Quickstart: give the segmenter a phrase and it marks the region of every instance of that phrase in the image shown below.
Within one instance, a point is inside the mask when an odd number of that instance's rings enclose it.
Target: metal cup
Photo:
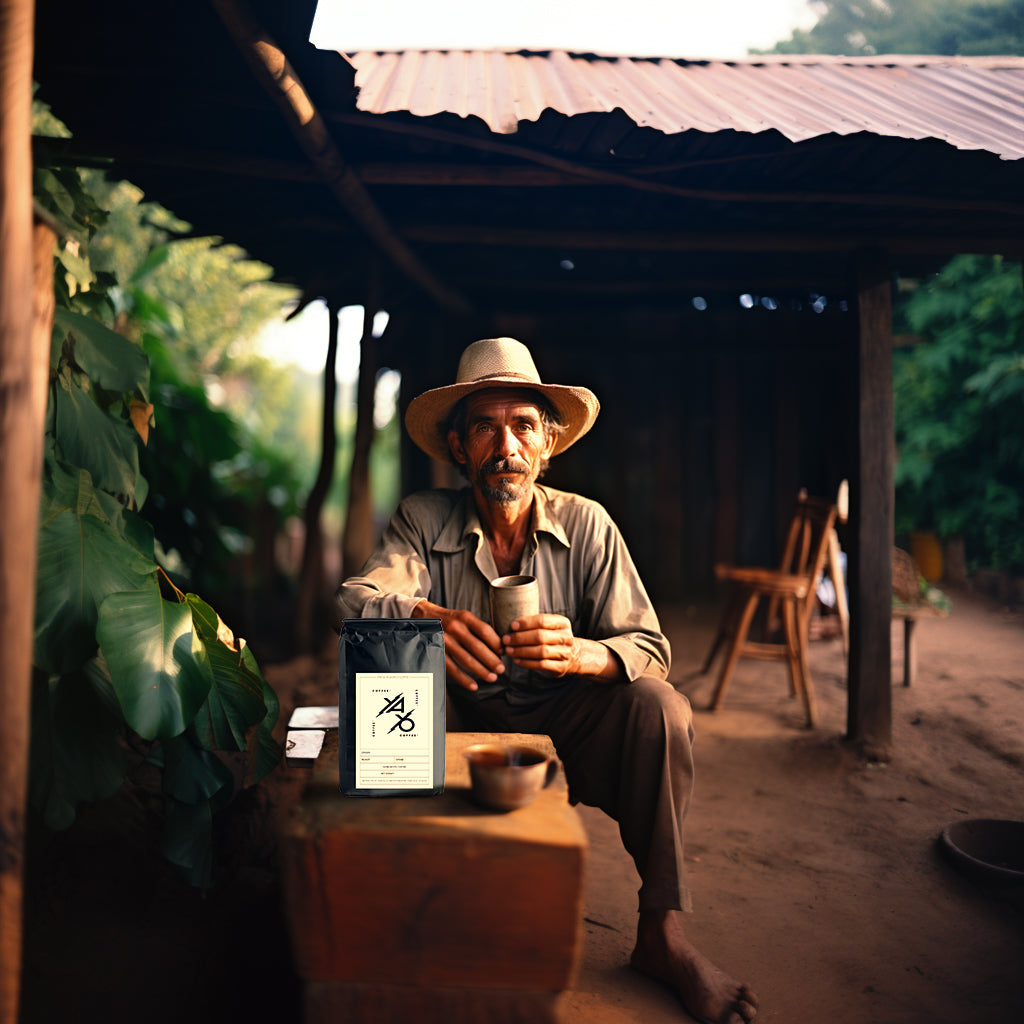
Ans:
[[[539,590],[536,578],[528,575],[513,575],[496,578],[490,582],[491,624],[500,637],[511,632],[511,623],[517,619],[539,613]]]

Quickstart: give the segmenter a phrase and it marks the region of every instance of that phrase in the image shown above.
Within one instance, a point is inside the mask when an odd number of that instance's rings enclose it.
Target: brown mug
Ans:
[[[537,748],[515,744],[484,743],[470,746],[464,752],[469,765],[472,797],[476,802],[488,808],[507,811],[527,806],[554,778],[558,762]]]

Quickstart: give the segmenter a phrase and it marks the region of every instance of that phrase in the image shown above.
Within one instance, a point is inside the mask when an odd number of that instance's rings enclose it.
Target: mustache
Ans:
[[[525,473],[529,472],[529,464],[522,460],[513,458],[497,458],[487,461],[481,468],[481,472],[485,475],[508,473]]]

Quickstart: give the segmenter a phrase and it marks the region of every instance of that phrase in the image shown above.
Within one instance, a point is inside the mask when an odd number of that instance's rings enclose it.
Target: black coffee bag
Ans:
[[[443,634],[440,619],[346,619],[343,624],[339,647],[339,770],[341,791],[348,796],[436,795],[443,792],[445,769],[445,672]]]

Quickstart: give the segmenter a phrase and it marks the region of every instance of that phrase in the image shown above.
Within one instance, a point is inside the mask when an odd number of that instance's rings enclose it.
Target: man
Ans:
[[[671,985],[695,1018],[717,1024],[740,1024],[755,1017],[757,1000],[749,990],[718,970],[687,941],[681,917],[689,899],[683,883],[682,826],[693,785],[690,703],[667,682],[670,648],[616,525],[598,503],[536,483],[551,457],[565,450],[591,428],[600,406],[589,389],[542,383],[529,351],[517,340],[502,338],[477,341],[463,352],[455,385],[430,390],[410,402],[405,423],[414,442],[435,459],[457,464],[469,481],[468,489],[428,491],[403,500],[362,574],[341,584],[336,597],[342,617],[435,617],[443,623],[450,712],[464,729],[549,734],[563,763],[573,800],[600,807],[614,818],[641,877],[637,939],[632,966]],[[515,621],[509,633],[499,638],[489,623],[489,580],[518,573],[538,578],[541,613]]]

